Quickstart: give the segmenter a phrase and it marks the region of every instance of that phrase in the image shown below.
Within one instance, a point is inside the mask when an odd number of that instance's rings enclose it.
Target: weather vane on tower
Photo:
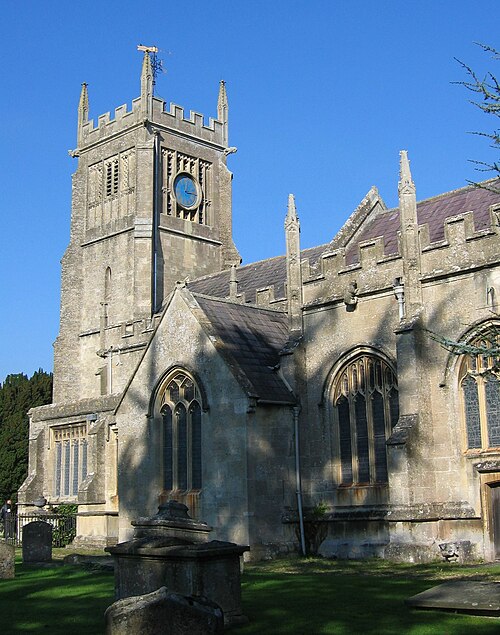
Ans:
[[[163,67],[163,63],[161,59],[157,55],[159,51],[158,47],[154,46],[147,46],[140,44],[137,46],[137,50],[142,51],[149,54],[151,59],[151,66],[153,74],[153,94],[154,92],[154,87],[156,83],[156,78],[158,74],[166,72]]]

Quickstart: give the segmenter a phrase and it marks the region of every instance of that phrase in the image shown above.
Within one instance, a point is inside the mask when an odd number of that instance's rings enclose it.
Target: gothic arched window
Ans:
[[[167,378],[160,396],[159,408],[162,418],[162,439],[163,489],[169,491],[175,490],[182,491],[200,490],[202,486],[202,452],[201,395],[195,380],[185,371],[176,371]]]
[[[463,356],[459,373],[459,381],[466,431],[467,449],[478,450],[500,446],[500,356],[498,352],[500,344],[500,331],[494,328],[487,331],[467,344],[468,353]]]
[[[339,470],[339,481],[342,485],[386,483],[388,479],[386,451],[386,441],[399,417],[398,391],[395,374],[388,362],[372,355],[360,354],[342,367],[336,375],[332,387],[335,453]]]

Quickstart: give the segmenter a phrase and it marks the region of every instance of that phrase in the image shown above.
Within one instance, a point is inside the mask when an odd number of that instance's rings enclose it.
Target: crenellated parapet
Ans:
[[[429,228],[427,224],[420,227],[420,242],[422,257],[422,278],[428,278],[436,276],[443,277],[454,275],[470,269],[475,269],[500,263],[500,253],[499,246],[500,230],[496,214],[500,208],[500,204],[490,206],[489,212],[490,218],[490,225],[476,231],[473,211],[450,217],[445,220],[443,229],[444,235],[442,240],[431,242]]]
[[[382,238],[378,238],[359,243],[359,260],[351,265],[346,258],[346,250],[342,248],[325,251],[318,261],[312,263],[306,260],[302,260],[302,269],[304,289],[304,306],[344,301],[346,291],[351,284],[355,282],[358,297],[392,289],[394,279],[401,276],[401,257],[397,254],[385,256]]]
[[[211,145],[218,146],[222,151],[228,143],[225,141],[227,124],[212,117],[206,122],[204,115],[191,110],[187,116],[182,107],[173,103],[168,105],[162,99],[154,97],[152,101],[152,111],[150,119],[145,118],[141,106],[141,98],[133,99],[132,108],[128,109],[126,104],[116,108],[112,119],[110,111],[99,116],[96,123],[92,118],[81,124],[81,133],[79,137],[77,151],[83,151],[96,144],[112,138],[129,131],[134,127],[141,127],[149,124],[160,130],[176,132],[195,139],[199,141],[200,139]]]

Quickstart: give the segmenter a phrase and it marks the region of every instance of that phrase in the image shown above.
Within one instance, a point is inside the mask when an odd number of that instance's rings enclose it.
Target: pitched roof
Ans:
[[[256,303],[256,290],[274,286],[276,299],[285,299],[286,265],[286,257],[283,255],[242,266],[237,269],[238,287],[238,293],[245,293],[245,301]],[[197,279],[188,283],[188,288],[193,292],[221,298],[229,297],[229,291],[230,269]],[[301,258],[316,262],[329,246],[328,243],[317,247],[301,250]]]
[[[208,333],[215,346],[232,370],[249,395],[263,402],[290,404],[296,403],[293,395],[278,373],[280,358],[279,354],[288,340],[288,326],[287,315],[281,312],[226,301],[219,299],[193,294],[198,305],[207,318],[207,322],[201,321],[202,326]]]
[[[418,225],[428,224],[429,228],[429,236],[431,243],[444,240],[444,226],[447,218],[472,211],[476,231],[483,230],[491,224],[489,210],[492,205],[500,203],[500,195],[490,190],[472,185],[430,198],[417,203]],[[285,298],[286,266],[286,256],[280,256],[242,266],[237,269],[238,291],[245,294],[245,302],[256,303],[256,293],[258,289],[274,286],[275,299]],[[359,261],[359,253],[358,244],[363,241],[371,240],[379,237],[383,238],[385,255],[398,254],[399,209],[395,208],[376,213],[372,219],[369,214],[364,225],[351,244],[346,237],[344,244],[334,244],[336,248],[346,246],[346,264],[353,264]],[[227,270],[189,282],[188,287],[193,292],[222,298],[229,297],[229,287],[230,271]],[[310,260],[311,265],[318,261],[323,253],[331,250],[334,240],[330,243],[307,249],[301,251],[301,258]]]
[[[446,219],[468,212],[473,212],[475,230],[479,231],[487,228],[490,224],[490,217],[489,210],[492,205],[500,203],[500,195],[488,189],[471,185],[417,203],[417,216],[419,225],[428,225],[430,242],[432,243],[444,240],[444,228]],[[377,215],[372,220],[368,219],[366,227],[349,246],[346,253],[346,264],[352,264],[359,261],[359,255],[358,244],[363,241],[371,240],[379,237],[383,238],[385,255],[398,254],[399,209],[395,208]]]

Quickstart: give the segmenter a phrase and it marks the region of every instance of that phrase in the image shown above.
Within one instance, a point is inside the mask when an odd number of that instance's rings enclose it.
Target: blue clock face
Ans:
[[[174,190],[177,201],[183,208],[194,208],[198,203],[199,195],[197,186],[195,180],[188,174],[184,173],[177,176],[174,181]]]

